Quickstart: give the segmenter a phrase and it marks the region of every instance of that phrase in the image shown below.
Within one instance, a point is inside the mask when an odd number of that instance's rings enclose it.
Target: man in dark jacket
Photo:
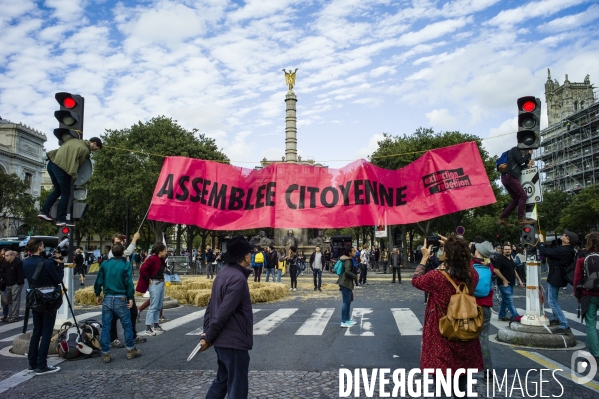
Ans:
[[[16,251],[7,251],[5,254],[6,263],[4,264],[6,291],[7,302],[9,305],[8,322],[17,322],[19,319],[21,296],[22,289],[24,282],[23,264]]]
[[[539,239],[540,243],[537,247],[541,256],[548,258],[549,270],[547,277],[547,299],[552,310],[554,319],[550,321],[550,325],[559,325],[559,329],[552,331],[556,334],[566,334],[571,331],[568,325],[568,321],[563,313],[558,301],[559,288],[566,287],[568,283],[563,274],[565,269],[571,264],[576,255],[573,246],[579,243],[578,236],[574,233],[565,229],[561,239],[562,246],[551,248],[545,245],[543,235],[539,235]]]
[[[498,219],[497,223],[511,228],[511,224],[506,219],[517,206],[518,209],[518,224],[522,225],[534,223],[533,219],[525,218],[525,208],[527,196],[522,187],[519,181],[522,169],[528,166],[532,166],[533,162],[531,159],[532,149],[525,153],[516,146],[511,149],[508,154],[508,158],[507,167],[501,175],[501,181],[510,196],[512,200],[506,207]]]
[[[212,287],[212,296],[206,308],[204,319],[204,332],[201,336],[201,352],[213,345],[215,349],[219,365],[217,375],[207,393],[206,399],[223,399],[228,392],[228,399],[240,399],[248,397],[249,386],[248,379],[250,357],[248,352],[253,348],[253,314],[247,278],[252,271],[246,268],[250,265],[254,246],[244,238],[239,236],[230,240],[227,244],[227,252],[223,254],[223,260],[227,265],[220,272]]]
[[[269,282],[269,277],[272,277],[272,281],[275,282],[275,272],[278,262],[278,257],[275,247],[271,246],[267,248],[267,252],[265,256],[266,272],[266,282]]]

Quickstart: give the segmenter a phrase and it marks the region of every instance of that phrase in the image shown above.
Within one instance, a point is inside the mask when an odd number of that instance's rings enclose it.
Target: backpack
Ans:
[[[343,270],[343,261],[341,261],[340,259],[335,263],[334,268],[335,273],[339,276],[342,274]]]
[[[479,264],[475,263],[473,266],[475,270],[479,276],[479,280],[476,287],[474,292],[474,296],[478,298],[483,298],[488,296],[491,290],[491,270],[487,265]]]
[[[599,291],[599,254],[593,253],[585,257],[584,261],[583,272],[583,279],[582,288],[586,290],[593,291]]]
[[[439,327],[441,335],[451,341],[468,341],[477,339],[482,331],[483,325],[483,315],[482,308],[477,305],[475,297],[469,295],[469,290],[465,283],[456,284],[446,272],[442,270],[442,273],[451,283],[456,288],[456,293],[451,296],[447,310],[439,320]]]
[[[72,360],[80,356],[85,357],[91,357],[93,352],[101,350],[101,345],[99,340],[101,328],[101,324],[95,320],[90,319],[78,325],[68,322],[63,323],[56,337],[56,344],[59,356],[68,360]]]
[[[498,172],[503,173],[507,167],[509,150],[504,152],[503,152],[497,160],[496,163],[496,168]]]
[[[264,262],[264,256],[262,252],[257,252],[259,253],[256,253],[254,261],[257,264],[263,264]]]

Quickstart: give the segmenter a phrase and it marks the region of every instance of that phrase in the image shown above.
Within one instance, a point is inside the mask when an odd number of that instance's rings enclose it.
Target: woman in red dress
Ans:
[[[458,369],[475,368],[479,370],[484,369],[482,353],[479,339],[464,342],[456,341],[450,341],[441,335],[439,328],[439,319],[443,316],[442,312],[447,310],[451,296],[456,293],[455,288],[440,271],[445,270],[452,278],[456,284],[462,282],[466,283],[471,296],[478,282],[478,276],[471,264],[471,255],[468,243],[464,240],[454,235],[447,238],[440,236],[441,245],[444,245],[445,261],[436,269],[424,274],[426,264],[431,254],[431,246],[427,246],[426,240],[421,250],[423,255],[421,262],[416,268],[412,281],[413,286],[428,293],[428,300],[426,308],[423,330],[420,368],[442,369],[444,374],[448,368],[451,375]],[[466,384],[466,377],[460,379],[460,390],[464,391]]]

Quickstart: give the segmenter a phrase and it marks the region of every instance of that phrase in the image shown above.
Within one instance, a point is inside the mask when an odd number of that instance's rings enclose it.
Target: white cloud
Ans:
[[[504,27],[508,27],[531,19],[537,17],[553,15],[564,9],[589,1],[587,0],[540,0],[542,1],[531,2],[516,8],[502,11],[489,21],[489,24]]]
[[[583,12],[558,18],[543,24],[538,27],[539,30],[545,32],[559,32],[574,29],[593,21],[599,18],[599,5],[595,4],[589,7]]]
[[[357,159],[366,159],[374,152],[375,152],[378,147],[378,142],[384,139],[383,134],[373,134],[369,139],[366,145],[360,148],[356,151],[355,155]]]
[[[459,119],[451,113],[448,109],[444,108],[445,109],[435,109],[425,114],[428,119],[430,125],[437,130],[447,130],[452,128],[456,126],[459,121]]]
[[[491,129],[490,130],[487,138],[483,139],[483,144],[485,148],[489,153],[490,156],[500,155],[505,151],[515,146],[517,142],[516,138],[517,126],[517,116],[506,120],[498,126]]]

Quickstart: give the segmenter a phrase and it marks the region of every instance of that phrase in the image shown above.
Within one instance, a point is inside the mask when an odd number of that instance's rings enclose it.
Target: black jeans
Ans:
[[[368,267],[366,264],[361,264],[360,267],[360,271],[359,282],[361,285],[366,284],[367,275]]]
[[[134,299],[133,305],[130,309],[131,322],[132,326],[133,336],[134,340],[137,336],[136,325],[136,321],[138,313],[138,309]],[[118,338],[117,331],[117,323],[118,317],[114,316],[111,322],[110,335],[110,341],[112,342]]]
[[[249,391],[249,384],[248,379],[250,356],[247,350],[234,349],[218,347],[214,347],[217,357],[218,367],[217,376],[213,381],[206,395],[206,399],[223,399],[228,392],[228,399],[247,399]]]
[[[47,167],[48,173],[51,179],[53,186],[53,190],[48,197],[42,206],[41,211],[49,215],[52,206],[60,196],[60,198],[57,209],[57,221],[66,221],[68,204],[70,197],[70,190],[72,177],[66,172],[51,161],[49,161]]]
[[[401,282],[401,268],[399,267],[392,267],[393,273],[393,280],[391,281],[395,282],[395,277],[397,272],[397,277],[399,282]]]
[[[296,265],[292,265],[289,267],[289,271],[291,280],[291,288],[297,288],[297,276],[298,268]]]
[[[516,267],[517,272],[523,282],[526,282],[526,266],[524,263],[524,265]]]
[[[43,369],[47,367],[47,358],[57,312],[47,314],[40,312],[32,311],[33,327],[33,331],[31,336],[28,354],[29,366],[35,369]]]

